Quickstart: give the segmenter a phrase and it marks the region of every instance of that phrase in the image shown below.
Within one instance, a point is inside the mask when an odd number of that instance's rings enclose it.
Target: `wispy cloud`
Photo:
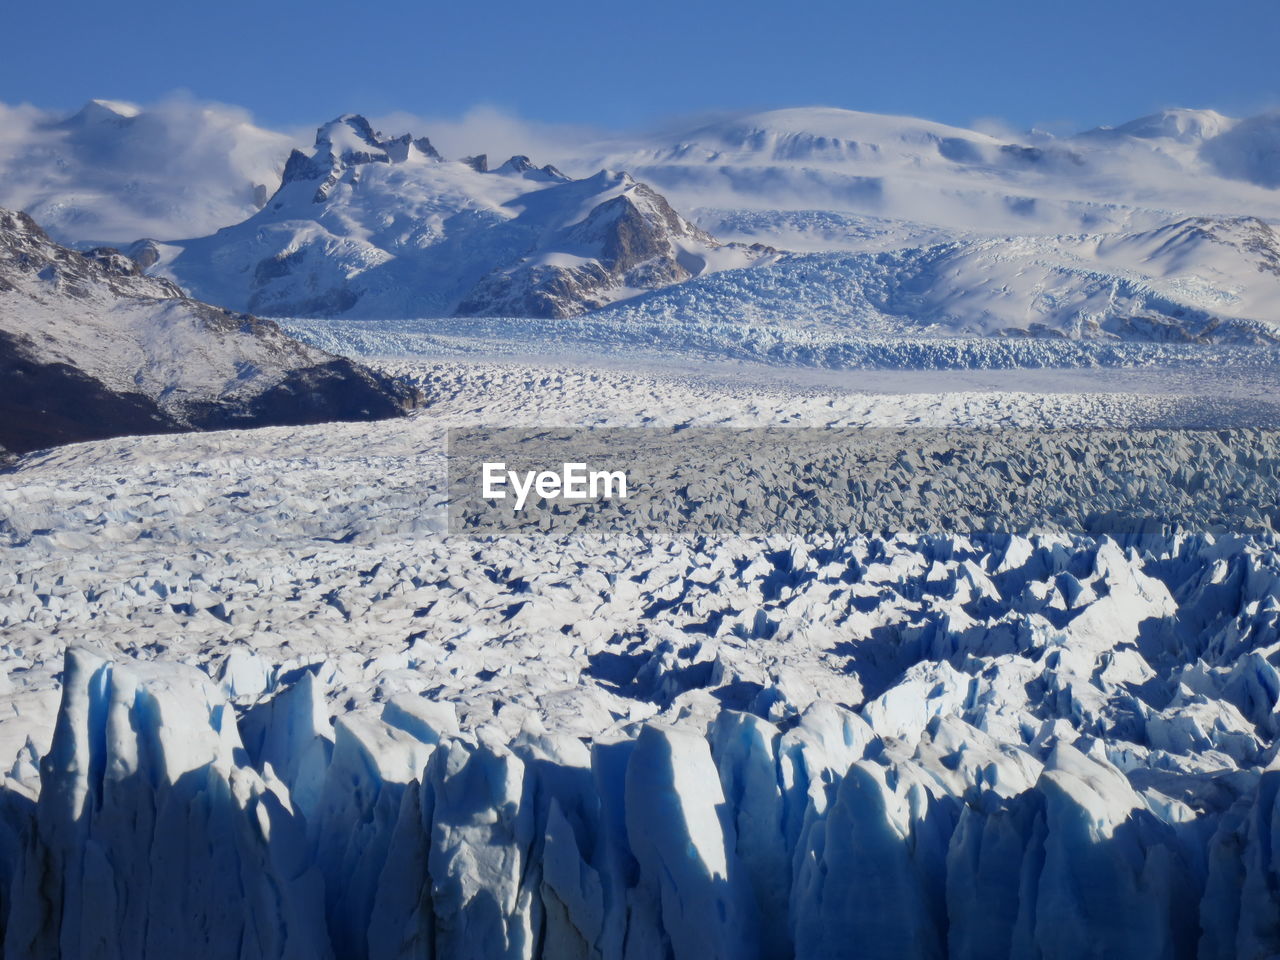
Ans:
[[[478,154],[487,154],[492,162],[498,163],[515,154],[527,155],[537,164],[549,163],[563,164],[572,160],[585,145],[599,140],[603,134],[601,129],[528,120],[494,106],[479,105],[456,117],[424,116],[401,112],[371,117],[370,122],[387,134],[411,133],[428,136],[441,153],[451,159]]]
[[[295,137],[256,127],[251,114],[241,107],[201,100],[180,91],[148,105],[122,104],[119,113],[92,107],[68,116],[25,105],[0,105],[0,206],[27,210],[58,238],[121,242],[147,235],[163,239],[202,235],[252,213],[255,188],[259,183],[273,190]]]

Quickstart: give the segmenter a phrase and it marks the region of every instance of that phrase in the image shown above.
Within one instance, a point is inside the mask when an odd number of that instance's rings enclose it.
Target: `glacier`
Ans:
[[[5,957],[1266,957],[1280,949],[1273,842],[1280,701],[1280,554],[1273,534],[889,536],[461,539],[442,536],[443,429],[482,415],[493,422],[634,423],[1050,423],[1063,428],[1186,415],[1186,397],[974,391],[870,394],[839,386],[490,362],[437,361],[423,368],[433,403],[407,420],[95,441],[26,455],[0,481],[7,568],[0,572],[5,776],[0,794],[0,903]]]

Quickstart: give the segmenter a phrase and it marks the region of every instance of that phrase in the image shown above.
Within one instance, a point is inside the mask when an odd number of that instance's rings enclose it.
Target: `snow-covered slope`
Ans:
[[[901,230],[909,234],[917,223],[969,233],[1054,234],[1149,228],[1178,214],[1280,217],[1280,197],[1275,193],[1276,114],[1237,121],[1210,111],[1174,110],[1063,139],[1040,133],[990,135],[922,120],[827,108],[805,108],[728,117],[688,129],[599,144],[583,164],[622,166],[661,189],[678,207],[696,213],[697,223],[713,224],[731,239],[759,239],[759,232],[730,230],[732,211],[774,212],[794,214],[800,211],[854,213],[903,223]],[[856,229],[849,237],[829,236],[827,243],[861,248]]]
[[[411,392],[387,378],[345,360],[304,345],[284,334],[274,323],[188,299],[169,281],[143,276],[133,261],[108,247],[81,254],[53,243],[24,213],[0,212],[0,446],[19,451],[56,443],[128,433],[149,433],[196,427],[316,422],[329,419],[371,419],[396,415],[412,402]]]
[[[280,189],[259,213],[210,237],[158,247],[162,271],[208,300],[269,315],[436,316],[452,314],[566,316],[708,272],[748,264],[765,251],[722,245],[681,218],[658,193],[624,173],[605,171],[574,181],[550,166],[536,168],[524,157],[514,157],[490,171],[484,157],[445,162],[425,138],[384,139],[360,116],[348,115],[319,128],[313,155],[292,154]]]
[[[63,243],[119,245],[145,236],[163,238],[198,235],[240,220],[254,212],[278,185],[284,161],[293,142],[291,137],[252,125],[246,112],[222,105],[176,99],[145,108],[121,102],[92,100],[70,118],[0,106],[0,207],[25,211]]]
[[[956,242],[892,257],[880,306],[887,312],[908,321],[978,334],[1047,333],[1077,338],[1106,337],[1130,340],[1239,341],[1276,340],[1280,332],[1280,238],[1271,226],[1255,218],[1187,218],[1146,231],[1049,238],[1029,237]]]
[[[1273,111],[1240,120],[1226,117],[1212,110],[1171,109],[1112,128],[1100,128],[1080,135],[1077,140],[1106,143],[1111,148],[1127,148],[1133,152],[1145,147],[1183,171],[1201,175],[1212,175],[1272,189],[1280,186],[1280,111]]]

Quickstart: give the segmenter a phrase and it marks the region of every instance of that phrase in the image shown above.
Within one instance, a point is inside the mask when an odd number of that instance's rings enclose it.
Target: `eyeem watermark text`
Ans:
[[[580,533],[846,536],[895,530],[921,534],[1061,532],[1070,535],[1137,536],[1179,530],[1229,533],[1280,530],[1280,430],[969,430],[958,428],[866,429],[751,428],[451,428],[449,436],[449,531],[483,536],[530,533]]]
[[[531,492],[544,501],[559,499],[575,501],[627,499],[627,477],[625,471],[589,470],[586,462],[563,463],[559,470],[526,471],[508,470],[506,462],[484,462],[482,466],[482,498],[486,500],[503,500],[508,498],[508,487],[514,498],[516,511],[523,510]]]

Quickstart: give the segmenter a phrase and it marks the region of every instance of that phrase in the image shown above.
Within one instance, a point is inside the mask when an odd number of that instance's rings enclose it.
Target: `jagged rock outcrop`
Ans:
[[[678,283],[702,272],[707,262],[694,251],[716,249],[716,240],[681,218],[661,195],[623,173],[596,175],[604,194],[612,181],[621,192],[593,208],[584,219],[562,229],[543,243],[556,249],[592,251],[594,255],[579,262],[546,253],[524,258],[513,267],[498,269],[478,283],[456,309],[458,315],[527,316],[568,316],[612,302],[620,290],[656,289]]]
[[[380,374],[295,341],[270,322],[187,298],[172,281],[144,275],[134,259],[107,247],[80,253],[53,243],[26,214],[0,211],[0,445],[16,453],[67,442],[127,434],[381,418],[398,415],[416,403],[416,393]]]

